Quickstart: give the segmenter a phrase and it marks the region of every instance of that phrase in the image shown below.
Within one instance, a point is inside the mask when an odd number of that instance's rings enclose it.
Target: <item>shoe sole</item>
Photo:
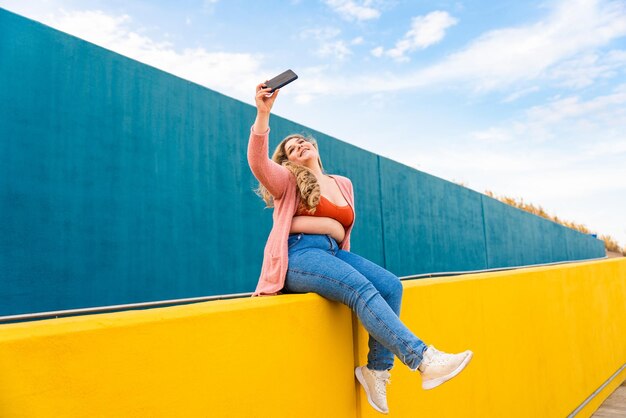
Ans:
[[[473,352],[469,351],[469,353],[463,361],[455,370],[448,374],[444,376],[434,379],[423,382],[422,385],[423,389],[426,390],[432,389],[442,384],[451,379],[460,373],[467,365],[473,356]]]
[[[357,379],[361,385],[364,389],[365,393],[366,393],[369,404],[377,411],[384,414],[388,414],[388,411],[384,411],[379,408],[372,400],[372,399],[370,395],[369,389],[366,383],[363,375],[360,366],[355,369],[355,374]]]

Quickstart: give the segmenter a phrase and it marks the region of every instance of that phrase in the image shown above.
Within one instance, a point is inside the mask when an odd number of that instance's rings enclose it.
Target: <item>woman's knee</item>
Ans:
[[[403,286],[399,278],[393,274],[389,274],[388,278],[385,281],[385,294],[390,295],[401,297],[403,293]]]
[[[367,278],[357,271],[356,270],[349,273],[342,281],[347,287],[350,290],[345,294],[346,298],[345,303],[353,309],[360,300],[366,303],[371,299],[380,294],[380,291]]]

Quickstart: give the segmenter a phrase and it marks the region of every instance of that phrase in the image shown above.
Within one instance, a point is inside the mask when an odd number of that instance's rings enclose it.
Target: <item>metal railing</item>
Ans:
[[[573,418],[590,402],[608,385],[618,376],[619,376],[624,369],[626,369],[626,364],[624,364],[611,376],[599,387],[588,397],[571,413],[566,418]]]
[[[160,307],[210,301],[250,297],[252,292],[227,294],[177,299],[126,304],[53,311],[23,314],[4,316],[0,316],[0,323],[15,322],[42,319],[56,318],[70,316],[102,313],[116,311]],[[609,257],[606,256],[598,258],[547,263],[519,266],[488,269],[450,272],[442,272],[426,273],[400,277],[400,280],[408,280],[463,275],[512,270],[527,268],[566,264],[605,259]]]

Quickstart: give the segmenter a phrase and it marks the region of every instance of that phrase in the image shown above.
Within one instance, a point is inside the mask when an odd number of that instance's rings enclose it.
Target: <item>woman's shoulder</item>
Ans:
[[[339,182],[341,182],[345,184],[350,184],[352,183],[350,179],[347,177],[335,174],[331,174],[327,176],[330,176]]]

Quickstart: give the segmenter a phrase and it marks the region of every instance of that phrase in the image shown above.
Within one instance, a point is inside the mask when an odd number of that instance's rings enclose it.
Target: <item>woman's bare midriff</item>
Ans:
[[[302,215],[300,216],[293,216],[291,226],[290,233],[321,234],[329,234],[339,244],[344,240],[345,232],[343,225],[335,219],[327,217],[319,217]]]

